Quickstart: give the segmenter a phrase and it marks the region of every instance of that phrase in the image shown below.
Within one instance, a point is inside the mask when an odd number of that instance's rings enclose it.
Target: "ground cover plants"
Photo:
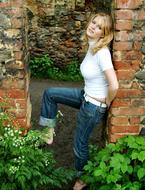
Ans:
[[[82,77],[80,73],[80,68],[79,70],[80,65],[78,61],[74,59],[64,67],[62,68],[57,67],[52,59],[47,55],[43,55],[39,57],[35,57],[30,60],[29,64],[31,72],[31,76],[35,78],[42,78],[58,80],[69,81],[78,81],[82,80]]]
[[[89,183],[89,190],[144,190],[145,188],[145,141],[144,137],[138,136],[125,136],[117,141],[117,143],[113,143],[109,144],[104,148],[102,150],[98,150],[96,146],[91,146],[90,153],[91,155],[87,165],[84,168],[85,172],[82,178],[88,185]]]
[[[0,172],[0,189],[3,190],[45,190],[60,188],[65,185],[69,183],[72,179],[74,175],[74,170],[68,169],[62,167],[56,168],[56,162],[54,159],[52,151],[44,148],[41,140],[39,131],[35,130],[31,130],[26,134],[24,136],[24,131],[19,129],[19,126],[13,123],[14,120],[7,114],[1,110],[0,113]]]

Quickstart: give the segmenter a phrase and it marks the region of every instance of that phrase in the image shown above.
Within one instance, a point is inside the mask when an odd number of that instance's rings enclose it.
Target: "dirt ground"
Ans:
[[[58,166],[68,167],[70,168],[74,167],[74,160],[72,148],[73,144],[73,135],[76,123],[76,115],[78,111],[78,110],[75,109],[67,106],[61,105],[59,105],[59,109],[63,114],[64,115],[62,119],[58,124],[56,128],[56,135],[54,139],[54,144],[50,145],[54,152],[55,158],[58,162]],[[37,128],[38,127],[38,123],[40,112],[40,108],[41,100],[44,89],[51,87],[82,87],[84,83],[80,82],[69,82],[63,81],[45,80],[31,79],[30,86],[30,91],[32,107],[32,118],[33,128]],[[97,144],[99,143],[101,147],[104,143],[104,139],[102,136],[102,129],[101,124],[100,126],[96,128],[92,135],[90,139],[90,143],[93,144]],[[65,190],[70,190],[72,189],[70,186],[65,188]]]

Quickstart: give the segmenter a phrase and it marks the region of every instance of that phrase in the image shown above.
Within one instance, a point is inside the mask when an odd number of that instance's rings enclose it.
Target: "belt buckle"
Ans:
[[[104,105],[106,103],[100,102],[100,107],[101,107],[106,108],[108,106],[106,104],[106,107]]]

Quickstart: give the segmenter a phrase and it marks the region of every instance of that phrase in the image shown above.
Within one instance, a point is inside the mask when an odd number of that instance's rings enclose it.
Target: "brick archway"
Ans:
[[[142,28],[144,27],[145,11],[144,12],[145,4],[144,0],[114,0],[113,5],[115,28],[115,35],[113,45],[113,60],[114,64],[120,84],[120,88],[116,98],[113,103],[109,113],[108,124],[109,141],[111,142],[116,141],[117,138],[127,134],[138,134],[140,129],[145,122],[145,90],[144,82],[145,78],[144,76],[145,50],[145,33]],[[8,0],[6,1],[1,1],[0,4],[1,13],[0,14],[1,25],[0,34],[1,38],[0,45],[0,98],[8,97],[10,106],[6,109],[15,114],[17,120],[22,127],[28,128],[30,127],[31,107],[29,92],[29,73],[27,63],[29,58],[27,34],[27,22],[25,9],[23,0]]]

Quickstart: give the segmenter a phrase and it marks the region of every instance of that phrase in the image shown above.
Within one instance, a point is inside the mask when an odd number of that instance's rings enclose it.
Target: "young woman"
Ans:
[[[54,128],[56,124],[57,106],[58,103],[63,104],[79,109],[79,112],[77,116],[76,128],[74,138],[74,147],[73,147],[75,159],[75,167],[77,171],[78,180],[76,182],[73,188],[75,190],[81,190],[86,185],[79,178],[82,174],[84,165],[86,164],[89,157],[88,144],[89,137],[92,131],[100,122],[104,118],[105,114],[116,94],[118,87],[118,83],[116,75],[112,64],[111,55],[108,47],[113,37],[112,22],[111,18],[108,14],[104,13],[98,13],[92,17],[88,24],[86,31],[83,37],[84,43],[87,48],[87,52],[85,57],[81,64],[80,68],[82,75],[84,78],[84,89],[74,88],[50,88],[45,90],[43,95],[40,120],[40,125],[46,128],[44,136],[44,140],[47,140],[48,145],[53,142],[53,138]]]

